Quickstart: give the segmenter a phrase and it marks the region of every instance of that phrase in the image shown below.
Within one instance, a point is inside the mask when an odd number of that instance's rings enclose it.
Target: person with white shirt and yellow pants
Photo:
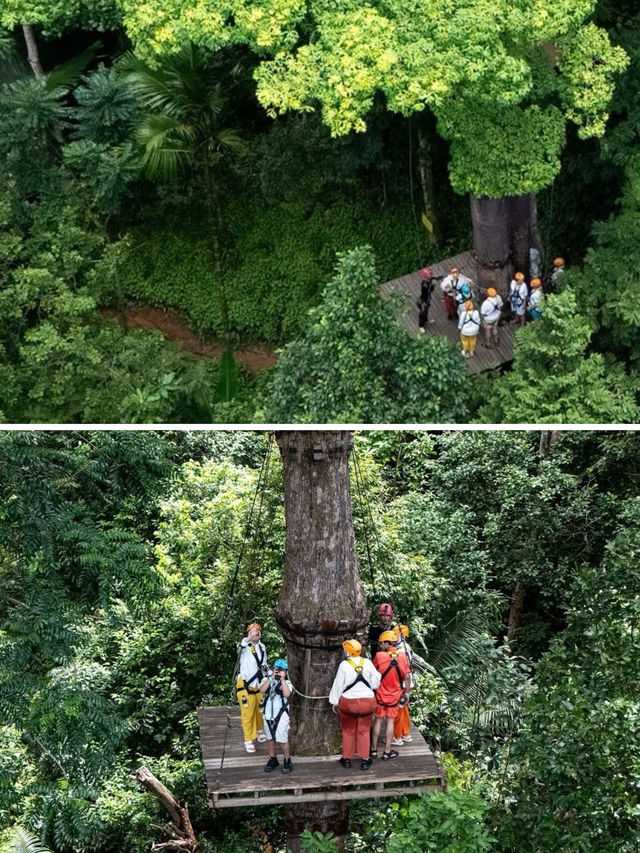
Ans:
[[[244,736],[244,744],[246,752],[253,753],[257,750],[253,741],[257,738],[259,742],[263,742],[267,739],[263,730],[263,719],[260,709],[262,695],[260,688],[265,681],[269,681],[269,673],[266,649],[261,640],[261,626],[257,623],[253,623],[247,627],[247,635],[240,644],[239,673],[236,685],[236,692],[240,708],[241,720]]]

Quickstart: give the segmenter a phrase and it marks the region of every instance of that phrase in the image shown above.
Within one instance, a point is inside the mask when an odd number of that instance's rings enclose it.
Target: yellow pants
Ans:
[[[259,731],[263,729],[263,717],[259,707],[262,697],[260,692],[253,693],[244,689],[244,680],[239,678],[236,684],[237,694],[240,710],[242,727],[245,741],[251,741],[256,739]]]
[[[477,335],[465,335],[461,333],[460,338],[462,346],[463,351],[472,353],[475,351]]]

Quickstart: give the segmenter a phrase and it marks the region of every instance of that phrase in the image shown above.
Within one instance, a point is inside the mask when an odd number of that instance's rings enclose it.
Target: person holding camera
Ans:
[[[266,737],[263,731],[263,718],[259,708],[263,691],[260,687],[265,686],[265,690],[269,683],[269,673],[266,649],[261,640],[261,626],[255,622],[248,626],[247,635],[241,642],[239,648],[239,673],[236,685],[236,692],[240,708],[241,720],[244,736],[244,742],[245,750],[249,753],[255,753],[256,749],[253,741],[257,738],[259,742],[264,742]]]
[[[286,774],[293,771],[289,748],[288,737],[290,722],[289,705],[293,687],[291,683],[287,678],[288,672],[288,662],[282,658],[275,660],[271,677],[261,685],[260,691],[266,694],[266,699],[264,707],[264,733],[268,746],[269,758],[265,767],[265,772],[272,772],[280,764],[276,755],[277,745],[281,748],[284,758],[282,772]]]

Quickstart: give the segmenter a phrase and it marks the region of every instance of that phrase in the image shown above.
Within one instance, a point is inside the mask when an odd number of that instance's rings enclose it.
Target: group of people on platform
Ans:
[[[391,604],[383,603],[378,608],[378,623],[369,629],[370,659],[363,654],[362,644],[355,638],[346,639],[342,645],[345,657],[339,665],[328,698],[333,711],[339,718],[342,736],[342,755],[339,762],[344,769],[349,768],[356,754],[360,759],[360,769],[367,770],[378,756],[378,742],[385,719],[386,725],[381,760],[391,760],[400,754],[394,747],[411,742],[409,709],[409,696],[414,684],[412,673],[412,650],[407,641],[409,630],[407,626],[392,624],[393,610]],[[280,764],[276,752],[279,745],[283,755],[282,773],[289,773],[293,770],[288,740],[290,698],[294,689],[288,677],[288,662],[281,657],[269,669],[265,647],[261,640],[261,625],[252,623],[240,645],[239,668],[236,691],[240,708],[245,750],[249,753],[256,753],[255,741],[267,743],[269,756],[264,772],[272,772]]]
[[[519,325],[524,325],[526,318],[537,319],[543,315],[543,285],[540,276],[533,276],[527,286],[524,273],[516,271],[509,285],[506,303],[494,287],[488,287],[484,293],[484,299],[480,300],[477,289],[471,279],[461,274],[457,268],[452,268],[448,275],[435,276],[430,268],[426,267],[421,270],[421,290],[418,302],[419,312],[418,322],[421,332],[425,333],[427,324],[436,322],[428,316],[435,284],[439,281],[446,315],[450,321],[457,320],[463,358],[470,358],[474,356],[478,337],[481,327],[484,333],[484,344],[488,349],[499,346],[499,326],[507,307],[511,316],[511,321]],[[554,268],[549,280],[549,289],[554,289],[565,268],[565,260],[557,256],[554,260]]]

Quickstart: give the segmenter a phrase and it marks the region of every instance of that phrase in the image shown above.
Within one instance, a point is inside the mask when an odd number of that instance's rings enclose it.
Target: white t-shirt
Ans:
[[[525,282],[519,282],[513,279],[510,284],[509,300],[513,311],[518,314],[523,314],[525,310],[527,300],[528,292],[527,286]]]
[[[500,317],[502,308],[504,304],[501,295],[497,295],[494,297],[487,297],[483,302],[481,306],[480,312],[484,321],[489,324],[495,323]]]
[[[358,674],[354,666],[362,666],[362,676],[368,683],[370,687],[359,681],[346,692],[346,698],[370,698],[374,696],[374,691],[380,684],[380,674],[373,665],[372,661],[367,658],[353,656],[340,663],[329,694],[329,701],[331,705],[337,705],[347,686],[357,679]]]
[[[458,327],[461,333],[468,336],[472,336],[478,333],[480,326],[480,315],[476,308],[471,311],[465,309],[460,312]]]
[[[265,679],[261,672],[256,679],[254,676],[261,666],[268,667],[266,648],[262,642],[252,644],[247,636],[241,641],[241,650],[239,670],[239,677],[243,679],[245,683],[250,682],[248,686],[250,690],[257,690],[260,685]]]
[[[529,308],[541,310],[541,304],[543,296],[542,288],[538,287],[533,289],[529,298]]]

